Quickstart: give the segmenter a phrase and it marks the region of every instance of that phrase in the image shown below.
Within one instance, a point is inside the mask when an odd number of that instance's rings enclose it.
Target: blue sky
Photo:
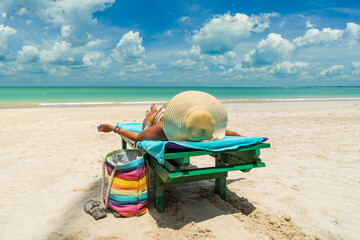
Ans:
[[[317,86],[343,85],[360,86],[360,1],[218,1],[114,0],[66,0],[60,1],[38,0],[1,0],[0,5],[0,86],[16,85],[37,86],[77,85],[172,86]]]

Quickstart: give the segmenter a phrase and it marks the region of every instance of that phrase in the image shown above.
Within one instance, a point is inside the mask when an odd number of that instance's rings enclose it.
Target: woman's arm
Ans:
[[[225,130],[225,135],[230,136],[243,136],[238,133],[233,131],[227,130]]]
[[[139,133],[123,129],[119,129],[118,127],[115,132],[127,138],[136,142],[138,141],[145,140],[167,140],[167,139],[162,127],[162,122],[159,123],[146,129]],[[115,130],[115,126],[107,124],[102,124],[98,126],[98,131],[105,132],[107,133]]]

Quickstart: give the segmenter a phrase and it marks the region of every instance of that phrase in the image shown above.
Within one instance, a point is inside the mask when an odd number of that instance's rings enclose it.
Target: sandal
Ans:
[[[89,214],[96,220],[101,219],[106,217],[107,215],[106,211],[101,207],[101,203],[98,201],[92,200],[88,200],[84,205],[84,211]]]
[[[115,211],[112,211],[112,213],[115,218],[119,218],[123,216],[122,215]]]

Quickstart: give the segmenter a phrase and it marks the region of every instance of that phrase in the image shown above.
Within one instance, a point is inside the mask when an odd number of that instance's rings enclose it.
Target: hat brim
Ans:
[[[218,99],[211,95],[207,93],[198,91],[187,91],[178,94],[171,99],[167,104],[163,119],[162,125],[164,130],[165,134],[170,141],[190,141],[186,134],[185,123],[186,117],[192,109],[199,108],[207,110],[211,115],[214,121],[214,131],[212,135],[212,139],[221,139],[225,137],[225,130],[227,125],[228,115],[225,107]]]

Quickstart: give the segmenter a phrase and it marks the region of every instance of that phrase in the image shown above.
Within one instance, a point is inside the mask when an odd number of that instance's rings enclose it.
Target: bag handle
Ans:
[[[116,168],[114,167],[109,180],[108,183],[108,185],[104,201],[104,209],[107,210],[108,206],[109,194],[113,180],[114,176],[116,172]],[[103,166],[103,177],[102,179],[101,194],[103,198],[104,194],[105,180],[106,176],[105,176],[107,171],[106,170],[105,160],[104,159]]]

